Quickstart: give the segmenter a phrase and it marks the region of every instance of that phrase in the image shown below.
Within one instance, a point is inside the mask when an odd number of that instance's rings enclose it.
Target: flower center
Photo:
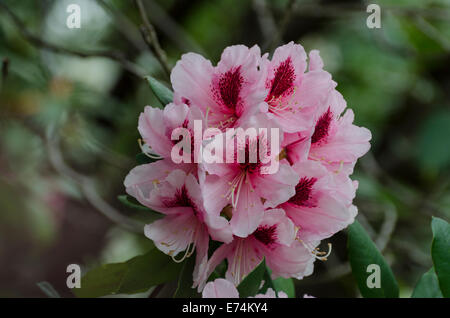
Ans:
[[[183,185],[181,188],[176,191],[175,196],[174,198],[165,201],[164,204],[167,207],[190,207],[192,208],[195,215],[197,215],[198,211],[198,209],[196,205],[192,200],[189,195],[185,186]]]
[[[274,225],[270,226],[264,225],[266,226],[261,226],[257,228],[257,229],[253,234],[253,235],[256,239],[262,243],[267,246],[274,244],[277,238],[276,231],[276,226]]]
[[[295,73],[291,58],[289,56],[286,60],[280,63],[275,72],[275,75],[270,84],[270,90],[268,95],[266,101],[270,102],[270,101],[279,97],[292,89],[295,78]]]
[[[308,201],[310,200],[311,196],[312,188],[314,184],[317,180],[316,178],[312,178],[302,177],[297,185],[296,184],[295,190],[296,192],[294,196],[290,198],[288,202],[295,204],[299,206],[309,206]]]
[[[251,173],[257,172],[259,168],[261,165],[261,163],[258,152],[258,141],[251,143],[247,142],[244,150],[245,154],[244,155],[245,157],[244,162],[239,162],[240,168],[244,171]]]
[[[221,100],[226,107],[230,109],[235,110],[238,104],[239,100],[239,94],[241,90],[243,82],[243,78],[241,75],[241,70],[240,66],[230,70],[223,74],[220,78],[218,85]]]
[[[321,116],[316,123],[314,132],[311,138],[311,143],[314,144],[322,140],[326,137],[328,136],[330,124],[332,119],[332,113],[329,107],[328,110],[323,114]]]

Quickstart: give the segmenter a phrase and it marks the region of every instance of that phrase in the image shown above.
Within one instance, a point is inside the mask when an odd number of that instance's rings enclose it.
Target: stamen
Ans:
[[[139,137],[138,142],[139,146],[142,152],[143,153],[147,156],[152,159],[159,160],[164,158],[158,155],[153,152],[152,151],[152,150],[147,144],[143,143],[141,139]]]
[[[302,106],[297,106],[298,102],[294,100],[297,90],[297,86],[294,86],[291,94],[289,100],[285,103],[283,103],[283,99],[284,100],[283,96],[273,97],[266,103],[269,105],[269,111],[280,116],[281,116],[287,111],[294,113],[296,112],[296,108],[298,108],[298,110],[301,110]]]
[[[209,118],[208,118],[211,108],[209,107],[207,107],[205,118],[206,124],[206,128],[209,128]]]
[[[336,174],[338,174],[342,171],[344,162],[343,161],[342,159],[340,162],[340,164],[338,170],[335,171]]]
[[[231,199],[232,207],[236,208],[238,201],[243,181],[246,179],[247,175],[246,171],[243,171],[237,175],[231,182],[229,182],[230,187],[225,196],[227,199]]]
[[[187,258],[189,258],[192,254],[195,248],[195,244],[191,243],[186,249],[184,254],[182,258],[178,260],[177,258],[176,260],[176,256],[172,256],[172,260],[177,263],[181,263],[182,262]],[[189,250],[192,249],[192,251]]]
[[[299,239],[299,240],[312,255],[317,259],[322,261],[326,261],[328,256],[331,254],[332,248],[332,244],[330,243],[328,243],[328,252],[323,252],[318,249],[320,248],[314,248],[307,243],[306,243],[302,240]]]
[[[195,244],[198,233],[198,222],[195,227],[190,233],[190,235],[188,241],[193,242],[191,243],[190,243],[186,249],[184,254],[182,258],[178,260],[175,256],[172,256],[172,260],[177,263],[180,263],[184,261],[185,259],[191,257],[195,250]]]

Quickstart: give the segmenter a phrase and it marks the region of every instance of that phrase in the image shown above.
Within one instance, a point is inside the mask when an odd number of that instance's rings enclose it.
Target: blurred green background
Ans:
[[[136,164],[135,155],[140,151],[138,145],[137,118],[145,105],[159,105],[147,84],[124,66],[123,60],[131,61],[134,68],[168,83],[168,78],[155,57],[142,39],[139,29],[141,20],[133,0],[52,0],[32,1],[0,0],[0,60],[2,66],[0,96],[0,297],[46,297],[35,284],[41,281],[49,281],[62,296],[72,296],[66,285],[66,266],[72,263],[80,264],[84,270],[101,263],[122,261],[146,251],[150,242],[141,235],[132,231],[138,222],[145,221],[145,214],[124,207],[116,198],[125,192],[122,183],[127,172]],[[355,203],[359,209],[358,218],[386,257],[399,281],[401,296],[408,297],[421,275],[430,268],[431,215],[450,219],[450,4],[448,0],[375,1],[381,6],[381,29],[369,29],[366,25],[368,1],[176,0],[144,0],[147,13],[171,66],[187,51],[199,52],[216,63],[225,47],[232,44],[258,45],[270,53],[279,44],[294,41],[303,45],[307,51],[319,49],[327,71],[331,72],[348,104],[355,112],[355,123],[370,128],[373,135],[371,151],[358,162],[353,178],[360,184]],[[346,232],[331,237],[334,252],[327,262],[317,261],[314,275],[296,282],[297,296],[307,293],[319,297],[356,297],[358,292],[347,263]],[[81,29],[70,29],[66,27],[67,7],[71,2],[81,6]],[[161,291],[160,296],[171,296],[170,284]]]

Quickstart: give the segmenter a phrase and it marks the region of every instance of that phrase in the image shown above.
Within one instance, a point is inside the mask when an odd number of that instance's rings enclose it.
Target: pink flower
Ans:
[[[353,172],[353,168],[358,158],[364,155],[370,148],[371,133],[368,129],[353,125],[354,113],[350,108],[342,115],[347,105],[342,95],[337,90],[333,89],[327,92],[326,100],[318,105],[312,126],[308,129],[297,134],[285,134],[284,143],[287,158],[292,164],[300,160],[305,160],[305,154],[309,159],[319,161],[329,169],[337,173],[342,172],[347,176]],[[312,50],[309,56],[309,73],[322,71],[323,63],[317,50]]]
[[[232,209],[230,225],[235,236],[245,237],[254,232],[262,220],[264,213],[264,207],[268,208],[275,207],[290,198],[295,192],[294,188],[298,181],[298,176],[288,163],[284,161],[279,163],[278,172],[266,174],[268,164],[262,162],[258,155],[260,145],[268,145],[264,135],[260,135],[256,139],[232,147],[235,151],[235,159],[240,148],[246,152],[245,163],[240,163],[236,160],[232,163],[204,163],[202,167],[208,173],[202,185],[204,196],[205,207],[208,213],[218,215],[228,204]],[[232,139],[225,142],[225,153],[236,140]],[[249,159],[252,153],[257,155],[256,162],[252,163]],[[275,158],[277,154],[269,151],[266,156]]]
[[[259,104],[263,101],[264,91],[259,72],[257,68],[261,62],[260,49],[256,45],[251,48],[241,45],[235,45],[225,49],[217,66],[213,67],[210,61],[195,53],[190,53],[183,55],[180,61],[178,61],[171,74],[171,80],[175,95],[175,102],[190,105],[195,105],[200,108],[207,119],[208,127],[216,127],[220,129],[239,126],[241,122],[253,114],[259,111]]]
[[[319,163],[314,161],[309,160],[306,162],[298,162],[293,167],[300,177],[299,183],[295,186],[296,194],[284,203],[279,206],[285,210],[287,215],[299,229],[298,233],[298,237],[303,240],[309,241],[320,240],[330,237],[347,226],[352,223],[357,212],[355,207],[351,203],[351,199],[354,195],[355,190],[353,183],[345,184],[338,178]],[[349,193],[342,193],[345,191]]]
[[[308,58],[302,46],[292,42],[276,49],[272,58],[268,60],[268,54],[262,56],[258,47],[232,46],[225,49],[217,66],[196,53],[184,54],[171,73],[171,80],[174,91],[174,101],[161,110],[147,106],[139,118],[138,129],[144,141],[141,149],[150,157],[163,160],[131,169],[124,182],[127,193],[144,205],[163,214],[163,218],[145,226],[145,234],[159,249],[179,262],[196,252],[196,263],[193,275],[194,287],[201,291],[210,275],[219,264],[226,259],[228,266],[225,278],[206,284],[203,297],[239,297],[236,287],[264,258],[273,276],[301,278],[312,273],[315,259],[325,259],[324,253],[316,250],[319,241],[329,237],[352,223],[358,210],[352,203],[359,183],[350,179],[356,161],[370,149],[370,130],[353,125],[353,110],[346,110],[346,103],[328,72],[323,70],[323,62],[316,50],[311,51]],[[194,131],[196,119],[202,121],[201,138],[208,127],[213,129],[226,140],[221,143],[217,140],[196,140],[201,132]],[[270,135],[262,129],[246,140],[238,137],[241,131],[227,136],[227,128],[270,129]],[[209,239],[223,242],[208,259]],[[177,157],[190,158],[192,163],[179,163],[174,157],[174,149]],[[268,290],[266,294],[254,297],[274,297],[276,292]],[[206,150],[213,146],[215,151],[198,153],[201,144]],[[186,142],[191,150],[177,148]],[[203,162],[196,163],[192,161],[203,157]],[[205,158],[222,159],[222,163]]]
[[[164,159],[152,163],[140,165],[132,169],[126,177],[124,181],[124,185],[127,193],[137,199],[142,205],[150,207],[150,197],[151,191],[157,187],[162,181],[164,181],[171,172],[176,169],[181,169],[187,173],[192,173],[196,172],[196,167],[189,164],[174,164],[171,159]]]
[[[186,128],[190,135],[183,137],[179,136],[179,139],[184,138],[189,138],[191,142],[191,152],[193,152],[194,148],[193,132],[195,119],[203,121],[203,117],[200,111],[195,107],[189,107],[184,104],[175,105],[177,104],[169,103],[163,110],[147,106],[144,108],[144,112],[140,114],[138,129],[145,143],[142,150],[150,157],[155,158],[171,158],[172,149],[180,140],[172,140],[172,135],[179,128]],[[191,153],[191,162],[193,162],[193,153]]]
[[[282,146],[284,150],[286,158],[291,165],[295,164],[297,162],[302,162],[307,160],[309,154],[310,144],[310,131],[305,132],[291,133],[284,133],[284,136]]]
[[[265,99],[269,118],[274,119],[285,132],[291,133],[303,131],[309,129],[312,125],[317,110],[325,100],[329,92],[334,88],[335,84],[331,79],[330,74],[317,67],[316,52],[312,52],[312,59],[310,56],[310,71],[305,73],[307,64],[306,59],[306,53],[301,45],[291,42],[287,44],[277,48],[274,53],[272,60],[263,59],[262,71],[264,75],[267,92]]]
[[[268,288],[265,294],[258,294],[253,297],[248,297],[250,298],[288,298],[288,296],[285,292],[281,291],[278,292],[278,297],[277,296],[275,292],[272,288]]]
[[[246,238],[235,237],[231,243],[221,245],[213,254],[208,262],[207,270],[201,280],[205,282],[216,266],[226,258],[228,262],[228,268],[225,277],[236,286],[261,262],[264,256],[267,265],[272,271],[272,276],[294,277],[299,279],[312,273],[313,269],[314,256],[309,249],[300,242],[295,240],[296,236],[296,230],[291,220],[287,218],[283,210],[279,209],[274,209],[270,210],[266,210],[262,221],[254,232]],[[311,246],[317,244],[317,242],[312,242]]]
[[[239,298],[239,294],[237,289],[230,281],[220,278],[213,281],[207,283],[202,293],[202,298]],[[277,296],[274,290],[270,288],[268,288],[265,294],[258,294],[253,297],[255,298],[277,298]],[[281,291],[278,294],[278,298],[287,298],[287,294]],[[248,298],[253,298],[252,296]]]
[[[239,294],[236,288],[230,281],[223,279],[219,278],[206,284],[203,290],[202,295],[203,298],[239,298]]]
[[[353,111],[349,108],[341,117],[341,114],[346,107],[346,103],[341,94],[334,89],[329,96],[326,108],[321,112],[315,123],[314,130],[311,137],[311,142],[309,158],[320,161],[331,168],[334,167],[336,171],[342,165],[353,167],[357,159],[365,154],[370,148],[371,132],[366,128],[353,125],[354,116]]]
[[[181,170],[173,170],[164,180],[155,179],[137,183],[131,186],[129,182],[131,177],[125,180],[130,189],[130,194],[134,194],[150,208],[163,213],[165,217],[145,226],[145,235],[153,241],[158,249],[171,256],[175,261],[179,262],[190,256],[196,249],[196,265],[194,271],[194,287],[198,285],[200,274],[206,270],[209,234],[216,240],[224,242],[230,242],[232,238],[226,219],[219,216],[210,216],[204,211],[201,190],[196,178],[191,174],[187,174]],[[177,255],[184,251],[183,257],[176,259]],[[157,166],[158,162],[150,165]],[[148,193],[147,198],[143,193]],[[150,186],[150,181],[153,187]]]

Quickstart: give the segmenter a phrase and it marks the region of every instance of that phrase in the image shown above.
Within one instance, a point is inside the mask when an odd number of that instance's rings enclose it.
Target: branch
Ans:
[[[150,22],[148,17],[144,6],[141,0],[135,0],[136,5],[140,13],[143,24],[140,28],[143,37],[145,41],[154,54],[157,59],[161,65],[167,77],[170,77],[170,68],[168,64],[166,54],[160,45],[157,36],[156,32],[153,26]]]
[[[1,63],[1,67],[0,84],[0,93],[1,93],[3,88],[4,82],[5,82],[9,72],[9,64],[10,62],[8,58],[3,58]]]
[[[127,60],[120,52],[112,51],[77,50],[63,47],[57,45],[46,41],[43,39],[29,32],[24,22],[3,3],[0,1],[0,6],[8,15],[21,33],[24,38],[33,45],[56,53],[66,54],[76,56],[83,58],[94,57],[105,57],[120,63],[122,67],[132,74],[138,77],[143,78],[145,74],[137,65],[132,62]]]
[[[125,39],[126,39],[136,47],[139,51],[143,51],[147,48],[146,44],[141,37],[139,32],[136,29],[134,24],[122,13],[114,8],[108,3],[103,0],[96,0],[99,5],[106,11],[108,12],[111,17],[114,21],[114,25],[117,30],[124,35]]]
[[[122,227],[128,230],[138,233],[143,233],[143,225],[139,222],[124,215],[118,211],[101,198],[96,189],[94,182],[88,177],[80,174],[67,165],[64,160],[61,152],[59,146],[58,134],[54,132],[46,134],[44,141],[49,155],[49,160],[55,170],[60,174],[75,181],[79,185],[82,192],[87,201],[95,208],[110,220]]]
[[[440,44],[440,45],[445,51],[450,52],[450,42],[448,38],[440,33],[440,31],[422,17],[418,16],[414,17],[414,22],[421,32],[433,40]]]
[[[277,28],[273,16],[270,11],[265,0],[253,0],[253,7],[257,15],[258,20],[264,40],[263,47],[267,47],[270,43],[272,35],[276,33]]]
[[[182,51],[194,51],[203,55],[205,55],[205,51],[195,40],[191,35],[187,32],[155,1],[147,0],[145,4],[148,10],[147,10],[149,18],[151,18],[154,25],[172,41]]]
[[[275,48],[280,42],[281,41],[286,28],[292,16],[292,14],[295,10],[295,8],[296,0],[289,0],[288,4],[286,6],[281,22],[279,26],[278,31],[275,36],[272,40],[269,46],[269,51],[273,51]]]

